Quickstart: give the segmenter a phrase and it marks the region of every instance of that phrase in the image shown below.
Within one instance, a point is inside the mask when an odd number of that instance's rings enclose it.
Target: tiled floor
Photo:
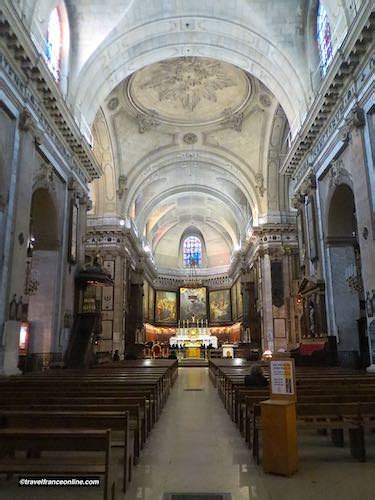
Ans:
[[[375,437],[369,436],[370,443],[368,463],[356,463],[350,457],[348,448],[336,449],[327,438],[313,434],[305,436],[301,444],[299,472],[291,479],[264,474],[261,468],[254,465],[250,453],[236,427],[231,421],[209,379],[207,368],[180,368],[178,379],[160,419],[150,437],[125,500],[161,500],[163,492],[231,492],[233,500],[329,500],[333,499],[348,500],[375,500]],[[204,391],[185,391],[200,388]]]
[[[342,449],[335,448],[326,437],[314,434],[304,435],[299,447],[300,460],[298,473],[290,479],[264,474],[261,467],[255,466],[241,436],[227,414],[209,379],[207,368],[180,368],[178,378],[160,418],[152,432],[142,454],[139,465],[135,469],[133,480],[124,498],[119,480],[116,498],[124,500],[162,500],[164,493],[179,492],[230,492],[234,500],[375,500],[375,434],[366,435],[368,458],[367,463],[358,463],[352,460],[347,446]],[[68,498],[89,500],[102,498],[98,490],[21,490],[0,481],[0,499],[13,499],[59,500]]]

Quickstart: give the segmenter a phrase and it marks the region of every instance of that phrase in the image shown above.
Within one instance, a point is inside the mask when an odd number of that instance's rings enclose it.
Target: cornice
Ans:
[[[87,228],[86,237],[86,249],[91,250],[99,248],[105,252],[126,257],[130,260],[134,268],[143,270],[150,279],[155,279],[156,275],[156,268],[149,255],[143,248],[131,228],[113,225],[104,226],[100,225],[92,225]]]
[[[297,235],[296,230],[296,226],[291,224],[264,224],[264,225],[254,228],[245,248],[243,251],[243,262],[250,264],[259,256],[267,254],[274,256],[281,256],[293,253],[298,247]]]
[[[0,68],[17,89],[24,101],[31,107],[38,117],[41,125],[52,139],[60,151],[72,166],[81,172],[80,176],[87,182],[102,176],[102,171],[93,154],[91,148],[82,134],[43,58],[36,48],[14,8],[7,2],[3,2],[0,8],[0,44],[1,48],[0,59]]]
[[[348,104],[353,98],[357,92],[357,86],[353,79],[353,74],[358,68],[363,57],[373,42],[373,36],[375,21],[375,15],[372,1],[365,1],[356,17],[342,46],[337,52],[324,79],[320,90],[300,130],[292,144],[280,170],[282,174],[296,177],[297,170],[304,170],[310,167],[328,139],[337,129],[338,123],[341,119]],[[366,73],[372,74],[374,62],[371,57],[367,64],[369,71],[363,70],[361,78],[361,85],[365,82]]]

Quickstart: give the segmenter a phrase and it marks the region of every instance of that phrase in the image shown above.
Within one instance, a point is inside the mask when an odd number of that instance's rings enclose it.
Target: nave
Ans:
[[[291,478],[265,474],[261,467],[254,464],[251,453],[237,429],[226,412],[215,388],[209,379],[208,368],[179,368],[179,375],[162,414],[151,435],[134,475],[133,481],[124,499],[129,500],[163,500],[164,493],[191,492],[230,493],[233,500],[314,500],[330,500],[336,497],[345,500],[361,499],[369,500],[373,499],[373,478],[375,463],[375,435],[369,436],[367,450],[367,463],[359,463],[350,458],[347,448],[335,448],[327,437],[326,441],[314,433],[302,435],[299,444],[299,472]]]
[[[140,460],[133,470],[126,494],[122,492],[122,472],[120,466],[116,473],[116,498],[126,500],[175,500],[166,494],[179,493],[226,493],[231,495],[231,500],[299,500],[303,496],[304,500],[329,500],[337,496],[344,500],[358,498],[369,500],[373,498],[373,478],[375,459],[375,433],[366,432],[366,462],[360,463],[349,456],[347,441],[343,448],[334,447],[328,436],[319,435],[314,431],[299,434],[299,465],[297,474],[290,478],[264,474],[261,463],[258,467],[253,460],[251,451],[228,414],[209,375],[208,367],[179,367],[178,376],[172,375],[171,389],[166,383],[166,404],[162,403],[160,415],[152,429],[140,454]],[[103,497],[102,488],[19,488],[15,480],[6,480],[2,477],[0,484],[0,499],[27,500],[33,494],[38,500],[65,499],[67,495],[78,500],[96,500]],[[56,399],[69,392],[68,387],[69,371],[64,374],[50,374],[3,380],[2,393],[9,385],[23,380],[23,385],[39,382],[38,402],[29,402],[29,418],[34,417],[35,407],[39,406],[42,411],[52,413],[47,408],[46,394],[48,384],[55,387]],[[100,396],[106,378],[114,380],[129,369],[123,366],[93,370],[79,376],[90,378],[96,386],[98,410],[103,411],[104,398],[108,402],[109,394]],[[72,415],[73,401],[79,391],[77,372],[74,376],[76,388],[72,391],[71,402],[63,404],[60,398],[59,426],[66,422],[68,408]],[[9,410],[15,405],[12,399],[22,399],[20,386],[17,396],[8,395],[6,405],[1,414],[9,418],[21,410]],[[155,368],[140,368],[144,375],[136,374],[139,392],[145,379],[154,375],[145,375],[145,371],[157,373],[166,370]],[[121,463],[123,450],[119,448],[112,448],[112,464]],[[87,405],[85,420],[88,426],[89,411]],[[80,395],[82,410],[87,404]],[[58,387],[60,378],[64,379],[63,386]],[[86,461],[83,454],[80,461]],[[86,388],[86,398],[90,394]]]

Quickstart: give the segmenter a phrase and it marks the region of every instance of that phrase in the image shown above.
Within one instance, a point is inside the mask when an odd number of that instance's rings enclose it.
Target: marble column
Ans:
[[[268,253],[264,253],[261,257],[262,289],[262,304],[263,336],[263,348],[273,350],[274,346],[274,337],[272,305],[272,290],[271,267],[270,257]]]
[[[133,352],[135,347],[136,339],[136,329],[142,329],[143,325],[143,271],[138,270],[133,272],[132,272],[130,289],[129,306],[129,312],[126,324],[125,341],[125,352]]]

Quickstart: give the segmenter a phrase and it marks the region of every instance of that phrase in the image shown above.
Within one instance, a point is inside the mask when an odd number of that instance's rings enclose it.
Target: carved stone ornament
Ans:
[[[271,101],[270,97],[266,94],[261,94],[259,98],[259,100],[262,106],[265,107],[270,107],[271,105]]]
[[[291,202],[293,207],[297,209],[299,209],[303,207],[305,202],[305,196],[300,192],[296,192],[292,198]]]
[[[142,134],[160,125],[160,121],[156,119],[155,115],[147,115],[139,113],[138,113],[136,118],[138,125],[138,130],[140,134]]]
[[[88,197],[86,207],[86,211],[89,212],[93,209],[93,203],[91,199],[89,198]]]
[[[301,193],[307,195],[311,194],[312,191],[316,189],[317,186],[316,177],[314,173],[310,173],[306,178],[302,184],[301,189]]]
[[[21,112],[21,113],[19,117],[19,128],[21,131],[28,132],[29,130],[33,130],[35,126],[35,123],[30,113],[25,109]]]
[[[356,106],[352,111],[350,115],[349,120],[350,124],[356,128],[360,128],[364,127],[366,122],[365,119],[365,115],[363,109],[358,106]]]
[[[255,175],[256,185],[257,187],[261,197],[263,197],[265,192],[264,181],[264,177],[262,173],[260,172],[259,172]]]
[[[114,97],[110,99],[107,105],[108,109],[112,111],[113,111],[118,107],[119,103],[119,99],[116,97]]]
[[[339,128],[339,137],[342,142],[346,144],[349,143],[350,139],[350,126],[347,124]]]
[[[34,187],[42,187],[47,189],[51,191],[56,191],[55,181],[55,177],[53,168],[50,164],[45,162],[40,162],[39,168],[34,177],[33,182]]]
[[[187,144],[195,144],[198,140],[198,138],[196,134],[192,133],[186,133],[183,137],[183,141]]]
[[[330,170],[331,179],[330,180],[330,186],[338,186],[342,184],[347,184],[352,185],[352,179],[349,173],[345,168],[342,160],[332,161],[332,166]]]
[[[231,114],[231,110],[226,110],[224,113],[225,119],[224,117],[223,125],[227,127],[227,128],[231,128],[238,132],[242,132],[242,126],[244,118],[244,114],[242,113]]]
[[[77,184],[75,179],[73,178],[75,177],[70,177],[68,181],[68,190],[71,191],[75,191],[77,188]]]
[[[87,195],[87,194],[80,192],[77,196],[80,205],[86,205],[88,203],[89,199]]]
[[[171,62],[170,60],[160,62],[148,80],[141,86],[142,90],[152,89],[157,90],[160,102],[167,101],[178,101],[186,111],[193,111],[202,100],[217,102],[217,91],[228,87],[235,86],[237,82],[232,79],[223,69],[223,64],[215,60],[204,60],[200,58],[192,57],[184,57]]]

